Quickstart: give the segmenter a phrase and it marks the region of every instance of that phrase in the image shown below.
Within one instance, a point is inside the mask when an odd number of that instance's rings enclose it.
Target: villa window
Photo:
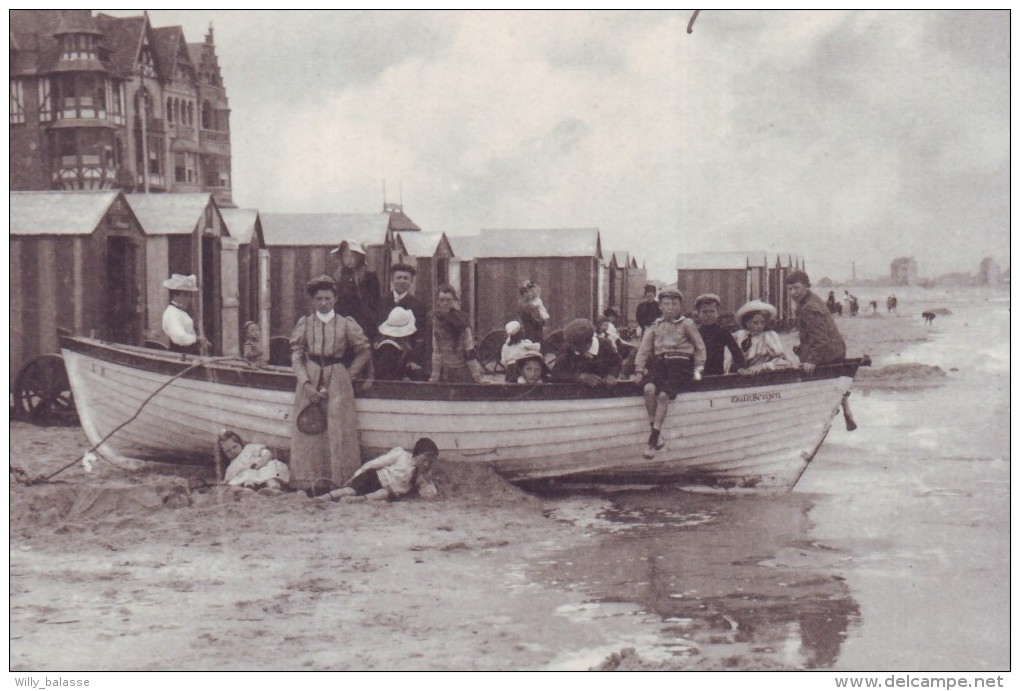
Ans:
[[[19,124],[25,122],[25,110],[24,105],[23,82],[19,79],[10,79],[10,124]]]

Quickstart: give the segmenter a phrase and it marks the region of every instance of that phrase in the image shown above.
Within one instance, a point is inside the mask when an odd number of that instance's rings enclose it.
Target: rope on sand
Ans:
[[[20,467],[11,466],[9,472],[16,482],[27,485],[34,485],[49,482],[52,478],[80,462],[91,454],[124,471],[129,470],[114,463],[96,450],[115,434],[137,418],[146,405],[157,395],[174,381],[191,372],[210,364],[222,362],[239,362],[251,368],[255,368],[252,364],[242,358],[235,356],[221,356],[194,363],[172,377],[158,388],[143,401],[133,415],[115,428],[78,458],[48,475],[30,476]]]

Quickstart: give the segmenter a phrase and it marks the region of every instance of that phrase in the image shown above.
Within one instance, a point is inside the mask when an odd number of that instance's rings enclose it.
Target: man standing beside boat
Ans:
[[[847,353],[845,343],[825,302],[810,290],[810,282],[807,273],[798,269],[788,274],[787,283],[789,293],[797,305],[796,324],[799,333],[800,345],[795,351],[799,356],[804,372],[809,375],[813,374],[817,366],[842,361]]]

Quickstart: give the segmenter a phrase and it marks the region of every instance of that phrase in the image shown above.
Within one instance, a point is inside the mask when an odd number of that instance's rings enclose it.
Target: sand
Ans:
[[[76,465],[48,483],[30,486],[12,482],[10,492],[10,669],[15,670],[313,670],[446,669],[513,670],[573,667],[571,651],[622,650],[602,668],[641,668],[642,660],[625,648],[641,618],[626,611],[593,623],[564,613],[585,605],[586,593],[577,584],[533,581],[528,568],[548,554],[595,544],[594,532],[547,516],[549,500],[527,494],[484,469],[465,471],[442,463],[437,470],[439,500],[347,505],[320,502],[294,494],[272,497],[211,485],[209,478],[167,466],[140,465],[119,469],[99,460],[90,474]],[[11,463],[31,475],[48,474],[80,456],[88,444],[79,429],[43,428],[11,422]],[[890,356],[929,337],[919,315],[874,315],[840,319],[852,355]],[[861,387],[939,386],[939,373],[906,365],[864,376]],[[695,659],[670,664],[672,668],[769,669],[777,664],[767,658]]]

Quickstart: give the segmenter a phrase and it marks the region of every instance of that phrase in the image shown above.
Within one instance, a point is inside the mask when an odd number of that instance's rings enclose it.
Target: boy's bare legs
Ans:
[[[325,494],[319,496],[317,499],[331,501],[336,501],[342,498],[356,495],[356,491],[351,487],[345,486]]]
[[[669,398],[665,392],[655,393],[654,388],[651,384],[651,396],[649,396],[649,387],[645,388],[646,407],[650,398],[652,404],[649,408],[651,420],[651,430],[646,448],[643,454],[644,458],[649,459],[654,458],[656,451],[661,450],[666,445],[660,436],[662,427],[669,405]]]
[[[643,390],[643,395],[650,426],[654,426],[657,405],[656,394],[656,386],[652,383],[646,383]]]

